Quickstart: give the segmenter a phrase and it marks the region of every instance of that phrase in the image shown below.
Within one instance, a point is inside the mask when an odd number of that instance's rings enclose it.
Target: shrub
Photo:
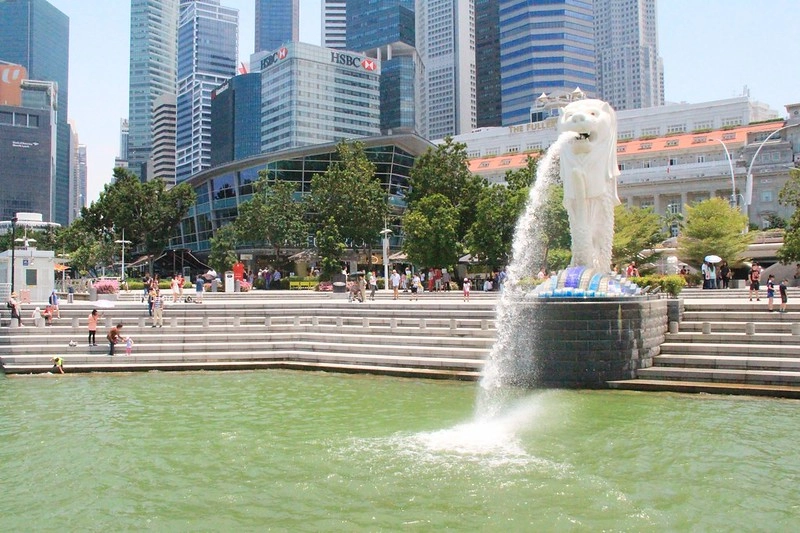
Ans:
[[[119,292],[119,281],[111,279],[107,279],[103,280],[100,280],[94,283],[93,285],[97,292],[97,294],[114,294]]]
[[[629,279],[641,287],[658,287],[660,291],[672,297],[677,297],[686,283],[683,277],[679,275],[659,275],[655,274],[638,277],[633,277]]]

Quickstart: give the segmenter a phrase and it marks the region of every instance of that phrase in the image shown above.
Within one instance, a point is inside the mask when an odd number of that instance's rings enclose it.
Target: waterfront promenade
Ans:
[[[233,370],[278,368],[369,373],[426,378],[477,380],[495,340],[495,305],[498,293],[473,292],[471,302],[463,302],[460,292],[425,293],[413,303],[405,293],[396,302],[387,291],[379,291],[374,302],[347,302],[347,295],[306,291],[257,291],[235,294],[206,294],[203,304],[185,303],[167,304],[163,328],[152,328],[145,304],[139,302],[139,293],[123,293],[113,307],[102,309],[97,347],[87,346],[86,318],[96,302],[79,301],[62,304],[61,318],[48,327],[36,328],[28,318],[26,328],[8,328],[8,313],[3,313],[0,334],[0,360],[6,375],[46,373],[52,369],[51,357],[62,356],[67,373],[187,370]],[[682,293],[682,318],[667,335],[653,366],[640,371],[638,379],[608,383],[611,388],[800,397],[800,313],[790,300],[787,314],[768,313],[766,300],[749,302],[745,290],[705,291],[688,289]],[[135,340],[131,357],[125,355],[124,345],[117,346],[116,355],[109,358],[105,334],[113,324],[124,323],[123,334]],[[29,317],[32,306],[26,306],[24,317]]]

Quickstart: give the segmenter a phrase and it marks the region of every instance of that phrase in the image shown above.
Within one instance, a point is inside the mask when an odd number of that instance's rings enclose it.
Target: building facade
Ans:
[[[499,0],[501,97],[502,103],[502,125],[527,124],[530,107],[540,94],[558,91],[571,91],[578,87],[590,96],[596,95],[595,47],[592,2],[587,0],[552,0],[545,2],[533,2],[526,0]]]
[[[600,98],[608,102],[617,110],[634,109],[664,105],[663,64],[658,52],[656,0],[594,0],[594,23],[597,76],[597,90]]]
[[[322,46],[326,48],[344,50],[347,45],[347,0],[321,0],[321,9],[322,29],[321,42]]]
[[[214,89],[235,75],[238,58],[238,10],[222,6],[219,0],[187,0],[182,2],[178,28],[178,72],[176,150],[176,182],[180,183],[196,173],[209,167],[211,158],[211,94]]]
[[[55,154],[56,160],[56,170],[53,208],[41,212],[50,214],[48,220],[66,224],[69,216],[70,132],[68,123],[69,91],[68,83],[69,57],[69,18],[45,0],[14,0],[0,3],[0,60],[20,65],[26,68],[29,79],[54,82],[58,105],[55,111],[57,143]]]
[[[156,99],[154,103],[152,129],[152,147],[151,154],[148,159],[146,176],[148,180],[159,179],[163,180],[168,189],[176,184],[176,146],[177,112],[176,95],[169,93],[164,93]]]
[[[260,154],[261,148],[261,73],[250,73],[235,76],[212,91],[211,112],[211,165],[212,167]]]
[[[415,45],[415,29],[414,0],[387,0],[376,4],[370,0],[349,0],[347,15],[347,49],[364,53],[381,61],[380,97],[381,129],[383,134],[400,133],[409,133],[417,131],[415,97],[416,88],[415,83],[417,65]]]
[[[329,49],[299,42],[289,44],[264,57],[260,64],[262,105],[261,120],[261,153],[267,153],[305,146],[361,137],[380,135],[380,61],[361,54]]]
[[[177,26],[179,11],[179,0],[131,0],[130,58],[129,77],[129,110],[128,117],[129,129],[128,152],[127,157],[120,157],[120,161],[128,161],[130,170],[141,176],[152,149],[152,114],[155,100],[164,93],[175,94],[177,78]]]
[[[789,178],[789,170],[800,165],[800,128],[792,126],[775,134],[767,141],[768,136],[788,125],[766,106],[742,97],[698,104],[682,104],[618,112],[618,142],[617,153],[621,174],[618,179],[618,195],[625,204],[637,207],[651,207],[659,214],[684,213],[684,206],[713,197],[732,199],[747,212],[751,222],[764,228],[774,216],[785,218],[791,215],[792,208],[778,204],[778,193]],[[548,117],[542,121],[502,128],[488,128],[454,139],[466,144],[472,172],[502,184],[506,171],[525,167],[528,156],[537,157],[557,139],[556,117]],[[753,176],[748,187],[748,174]],[[755,152],[762,148],[756,159]]]
[[[9,220],[19,212],[41,213],[45,220],[52,221],[56,205],[57,163],[57,97],[56,82],[24,80],[20,88],[20,106],[0,105],[0,153],[2,157],[0,168],[0,219]]]
[[[420,68],[416,103],[419,108],[420,135],[430,139],[438,139],[471,131],[477,126],[476,88],[475,21],[474,0],[415,0],[416,28],[416,46],[420,61]]]
[[[311,191],[311,185],[314,174],[324,173],[336,158],[336,143],[327,143],[263,154],[212,168],[193,176],[188,182],[196,191],[197,201],[181,223],[179,232],[170,244],[171,249],[187,248],[204,256],[210,251],[210,239],[219,228],[233,221],[238,215],[238,206],[252,197],[253,187],[260,171],[265,171],[272,178],[297,184],[297,200]],[[429,142],[413,134],[371,137],[358,140],[364,144],[366,157],[376,165],[376,174],[386,192],[389,205],[399,216],[404,210],[410,172],[416,158],[432,146]],[[269,243],[254,243],[255,248],[237,251],[253,253],[256,258],[274,253]],[[399,228],[394,228],[395,239],[399,239],[400,233]],[[309,242],[303,248],[313,245],[313,237],[309,235]],[[378,242],[380,235],[376,235],[376,247]]]
[[[276,50],[286,42],[295,42],[299,40],[299,0],[255,0],[255,52]]]

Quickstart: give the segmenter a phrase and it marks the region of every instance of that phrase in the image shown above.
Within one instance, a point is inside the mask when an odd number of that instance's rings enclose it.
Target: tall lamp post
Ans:
[[[800,125],[800,124],[793,124],[776,129],[770,133],[760,144],[751,160],[747,170],[746,179],[745,195],[744,196],[745,212],[748,216],[749,221],[749,207],[752,202],[752,194],[753,184],[752,167],[764,145],[776,134],[784,130]]]
[[[384,278],[385,288],[389,287],[388,255],[389,247],[389,243],[390,235],[393,233],[392,230],[386,227],[380,232],[383,238],[382,246],[383,250]]]
[[[125,279],[125,245],[131,243],[131,241],[125,239],[124,227],[122,230],[122,239],[118,240],[115,240],[115,243],[120,244],[122,248],[121,265],[122,272],[121,273],[121,283],[124,283]]]
[[[19,219],[15,216],[11,218],[12,237],[11,242],[11,283],[10,292],[13,293],[15,289],[15,251],[16,243],[15,245],[16,237],[16,224]]]
[[[719,142],[723,147],[729,164],[731,180],[732,184],[732,192],[730,202],[733,208],[736,204],[737,198],[736,193],[735,178],[734,169],[732,161],[731,155],[726,145],[722,140],[714,138],[710,138],[709,140]]]

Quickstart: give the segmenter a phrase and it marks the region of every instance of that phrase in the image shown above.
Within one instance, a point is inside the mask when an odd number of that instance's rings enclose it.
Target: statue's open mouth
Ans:
[[[590,134],[585,132],[579,132],[578,135],[577,139],[580,140],[587,140],[590,138]]]

